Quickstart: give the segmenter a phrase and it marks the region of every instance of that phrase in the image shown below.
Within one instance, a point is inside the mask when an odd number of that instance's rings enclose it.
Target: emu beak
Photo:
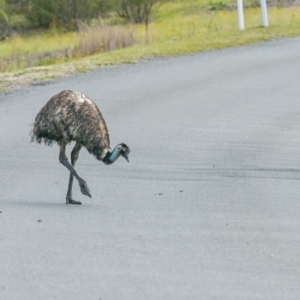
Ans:
[[[127,154],[123,153],[122,155],[127,161],[128,162],[129,162],[129,158],[128,158]]]

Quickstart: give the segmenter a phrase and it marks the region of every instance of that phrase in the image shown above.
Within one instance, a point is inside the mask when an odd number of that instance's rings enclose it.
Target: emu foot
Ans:
[[[66,200],[66,204],[71,204],[80,205],[83,204],[79,201],[74,200],[70,198],[67,198]]]
[[[91,196],[90,191],[86,182],[82,179],[80,181],[79,179],[79,184],[82,194],[87,196],[91,198]]]

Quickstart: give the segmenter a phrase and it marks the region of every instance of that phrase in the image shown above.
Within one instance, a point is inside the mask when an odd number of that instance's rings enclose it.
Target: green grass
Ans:
[[[38,33],[23,37],[17,36],[2,42],[0,42],[0,58],[7,58],[12,56],[27,55],[31,55],[38,54],[63,50],[66,48],[72,48],[78,44],[78,34],[73,32],[74,33],[66,33],[62,34],[49,32],[50,33],[42,33],[38,32]]]
[[[161,56],[178,55],[241,45],[247,45],[258,41],[274,39],[275,38],[300,36],[300,7],[283,8],[273,7],[268,9],[270,27],[266,28],[261,27],[261,13],[259,8],[249,8],[244,10],[246,31],[238,31],[236,9],[217,9],[224,7],[231,7],[236,4],[230,0],[219,1],[213,0],[175,0],[161,5],[154,21],[149,25],[148,43],[145,42],[145,29],[142,25],[126,28],[135,36],[136,44],[130,47],[108,52],[103,52],[85,57],[82,51],[78,50],[82,40],[82,33],[59,33],[52,31],[43,34],[39,33],[25,37],[15,37],[0,43],[0,85],[0,89],[5,89],[1,84],[1,80],[7,87],[7,80],[14,82],[14,75],[23,70],[25,74],[17,77],[31,76],[33,80],[43,80],[43,72],[48,78],[61,76],[75,72],[86,72],[100,66],[130,63],[134,63],[141,59],[154,56]],[[94,32],[91,36],[91,42],[95,42]],[[27,68],[30,61],[34,68]],[[89,41],[85,39],[85,48]],[[51,53],[59,54],[54,57]]]

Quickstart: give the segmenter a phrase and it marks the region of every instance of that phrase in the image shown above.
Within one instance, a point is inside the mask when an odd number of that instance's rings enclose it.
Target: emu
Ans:
[[[130,152],[129,147],[123,143],[117,145],[112,152],[111,150],[108,130],[104,119],[96,104],[87,96],[76,91],[64,90],[51,98],[36,116],[31,133],[31,142],[43,143],[50,146],[56,143],[60,146],[59,160],[70,172],[68,188],[66,199],[66,204],[76,204],[80,206],[81,202],[73,200],[72,193],[73,178],[75,177],[78,181],[82,194],[91,197],[91,193],[85,180],[80,177],[74,168],[80,152],[82,145],[99,160],[108,165],[114,163],[121,155],[129,162],[128,156]],[[65,153],[67,144],[74,140],[76,143],[71,153],[71,165]]]

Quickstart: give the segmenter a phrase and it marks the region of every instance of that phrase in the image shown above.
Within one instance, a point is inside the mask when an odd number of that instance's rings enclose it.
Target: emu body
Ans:
[[[70,172],[69,184],[66,199],[66,204],[81,204],[81,202],[73,200],[72,193],[73,177],[77,178],[82,193],[87,196],[91,197],[90,191],[87,184],[78,174],[74,168],[80,151],[83,146],[99,160],[107,164],[111,164],[117,160],[122,155],[127,161],[130,150],[128,146],[122,143],[116,146],[113,151],[111,150],[108,130],[104,119],[96,104],[89,98],[85,95],[75,91],[65,90],[53,96],[46,104],[36,116],[31,135],[31,142],[43,143],[50,145],[56,143],[60,146],[59,160]],[[65,153],[67,144],[74,140],[76,143],[71,153],[71,165]]]

